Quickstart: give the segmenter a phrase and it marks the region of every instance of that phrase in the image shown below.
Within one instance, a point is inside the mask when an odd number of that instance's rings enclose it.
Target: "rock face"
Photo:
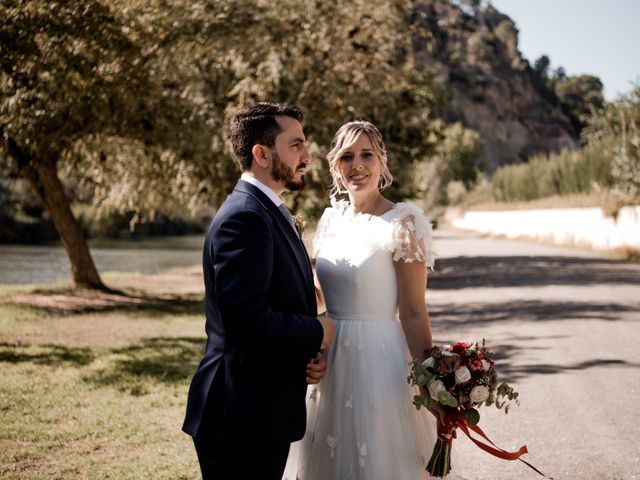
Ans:
[[[517,48],[518,32],[512,20],[491,6],[484,8],[465,7],[441,0],[418,0],[415,5],[412,23],[417,54],[416,63],[417,68],[425,69],[433,75],[435,83],[448,94],[448,109],[446,116],[449,121],[460,121],[467,127],[480,132],[484,142],[484,150],[480,160],[482,169],[490,174],[501,165],[522,162],[535,153],[557,151],[565,147],[572,148],[577,147],[577,135],[569,120],[562,112],[554,94],[544,87],[533,70]]]

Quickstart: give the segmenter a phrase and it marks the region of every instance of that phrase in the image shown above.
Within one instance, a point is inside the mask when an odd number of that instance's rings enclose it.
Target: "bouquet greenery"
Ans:
[[[415,396],[413,402],[417,409],[425,407],[433,411],[437,409],[444,412],[444,417],[439,424],[437,441],[426,469],[433,477],[444,477],[451,471],[451,444],[456,435],[456,429],[460,428],[479,447],[501,458],[512,460],[527,452],[526,447],[522,447],[517,453],[509,453],[497,448],[493,448],[471,437],[469,430],[473,431],[492,443],[477,425],[480,417],[477,407],[494,405],[507,413],[512,403],[519,404],[518,395],[507,383],[498,384],[498,378],[491,352],[487,349],[484,340],[480,343],[456,343],[455,345],[437,346],[426,352],[425,361],[413,360],[410,365],[409,383],[420,387],[420,394]]]

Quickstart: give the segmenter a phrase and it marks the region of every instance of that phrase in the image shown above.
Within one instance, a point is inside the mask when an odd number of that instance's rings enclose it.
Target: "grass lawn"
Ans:
[[[193,479],[199,476],[197,460],[190,437],[180,431],[184,413],[188,384],[202,353],[205,339],[202,309],[202,282],[199,267],[157,275],[105,275],[107,285],[121,290],[119,295],[70,290],[66,285],[31,287],[3,287],[0,291],[0,479]]]

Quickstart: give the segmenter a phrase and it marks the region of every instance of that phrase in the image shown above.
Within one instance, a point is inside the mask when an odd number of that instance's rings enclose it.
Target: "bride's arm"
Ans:
[[[413,262],[395,261],[394,265],[398,283],[399,313],[402,326],[412,358],[421,361],[425,359],[425,350],[432,349],[432,333],[425,298],[427,279],[427,268],[424,262]],[[439,404],[428,409],[438,420],[438,433],[443,424],[445,416],[445,411]],[[429,395],[422,387],[420,392],[424,395]]]
[[[317,307],[317,314],[320,315],[326,311],[326,307],[324,297],[317,274],[315,268],[313,269],[314,281],[315,291],[316,295]]]
[[[399,316],[412,358],[422,361],[425,357],[425,350],[432,348],[432,333],[425,298],[427,279],[427,268],[424,262],[406,262],[400,260],[394,262],[397,279],[398,289]]]

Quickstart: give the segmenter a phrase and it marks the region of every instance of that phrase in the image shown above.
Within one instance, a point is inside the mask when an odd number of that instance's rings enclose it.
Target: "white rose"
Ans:
[[[488,371],[490,367],[490,363],[484,359],[481,360],[483,371]]]
[[[489,396],[489,391],[488,387],[483,385],[479,385],[474,387],[471,391],[470,395],[470,399],[472,403],[481,403],[487,400]]]
[[[428,388],[429,393],[432,399],[437,401],[438,399],[438,393],[441,391],[445,391],[446,389],[442,381],[438,380],[434,380],[433,382],[429,383]]]
[[[426,368],[432,368],[434,365],[434,358],[432,357],[430,357],[423,361],[421,365]]]
[[[471,373],[469,369],[465,366],[461,367],[455,371],[455,378],[456,384],[461,384],[466,382],[470,380],[471,378]]]

